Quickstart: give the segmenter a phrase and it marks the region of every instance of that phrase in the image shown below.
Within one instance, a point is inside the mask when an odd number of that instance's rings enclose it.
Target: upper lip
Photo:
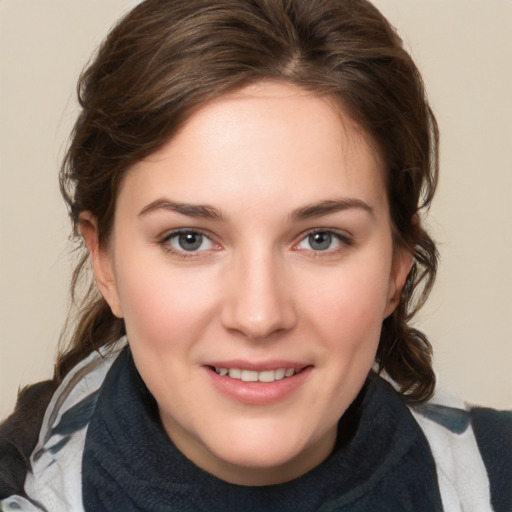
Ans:
[[[243,370],[261,371],[293,368],[298,369],[302,369],[312,364],[300,361],[284,360],[250,361],[235,359],[236,360],[209,361],[203,366],[207,366],[219,368],[229,368],[227,369],[235,368]]]

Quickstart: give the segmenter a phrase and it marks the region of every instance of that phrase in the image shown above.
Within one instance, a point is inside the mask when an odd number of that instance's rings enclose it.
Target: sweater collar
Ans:
[[[125,348],[112,367],[102,387],[95,411],[88,428],[83,460],[83,499],[86,510],[101,512],[110,510],[167,512],[244,510],[248,512],[257,511],[337,510],[345,503],[356,500],[374,487],[395,467],[421,435],[406,406],[391,386],[375,375],[370,376],[360,394],[339,422],[337,443],[333,452],[323,463],[306,474],[290,482],[271,486],[247,487],[227,483],[202,470],[186,458],[172,443],[161,426],[155,401],[137,372],[129,348]]]

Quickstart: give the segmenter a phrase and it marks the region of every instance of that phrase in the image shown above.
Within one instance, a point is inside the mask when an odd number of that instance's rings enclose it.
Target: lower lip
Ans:
[[[206,366],[206,370],[215,388],[222,394],[241,403],[251,405],[266,405],[278,402],[285,399],[299,389],[310,375],[312,367],[308,367],[291,377],[286,378],[268,383],[258,382],[246,382],[217,374],[217,373]]]

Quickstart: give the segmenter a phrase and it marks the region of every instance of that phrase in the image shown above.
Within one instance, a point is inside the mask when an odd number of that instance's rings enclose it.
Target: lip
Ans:
[[[271,370],[275,370],[281,368],[292,368],[301,369],[312,365],[306,362],[287,360],[283,359],[257,362],[238,359],[231,359],[233,360],[211,361],[204,364],[204,366],[223,368],[238,368],[242,370],[262,371]]]
[[[249,405],[268,405],[284,400],[299,389],[309,377],[313,369],[313,366],[290,361],[273,361],[260,364],[241,361],[223,361],[206,365],[203,367],[216,390],[224,396],[237,402]],[[262,371],[283,368],[303,368],[300,372],[290,377],[268,383],[260,382],[246,382],[217,374],[211,367],[235,368]]]

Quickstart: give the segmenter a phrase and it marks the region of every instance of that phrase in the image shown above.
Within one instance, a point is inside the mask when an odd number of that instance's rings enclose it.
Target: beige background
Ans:
[[[499,407],[512,407],[512,55],[512,0],[377,0],[376,4],[399,30],[423,72],[442,133],[442,180],[429,223],[440,245],[442,260],[437,288],[429,303],[417,323],[429,333],[435,348],[436,367],[443,386],[473,402]],[[0,0],[0,358],[0,417],[12,409],[18,386],[49,376],[61,326],[65,317],[70,269],[67,238],[69,226],[57,186],[57,171],[76,109],[73,90],[80,70],[113,21],[133,3],[127,0]]]

